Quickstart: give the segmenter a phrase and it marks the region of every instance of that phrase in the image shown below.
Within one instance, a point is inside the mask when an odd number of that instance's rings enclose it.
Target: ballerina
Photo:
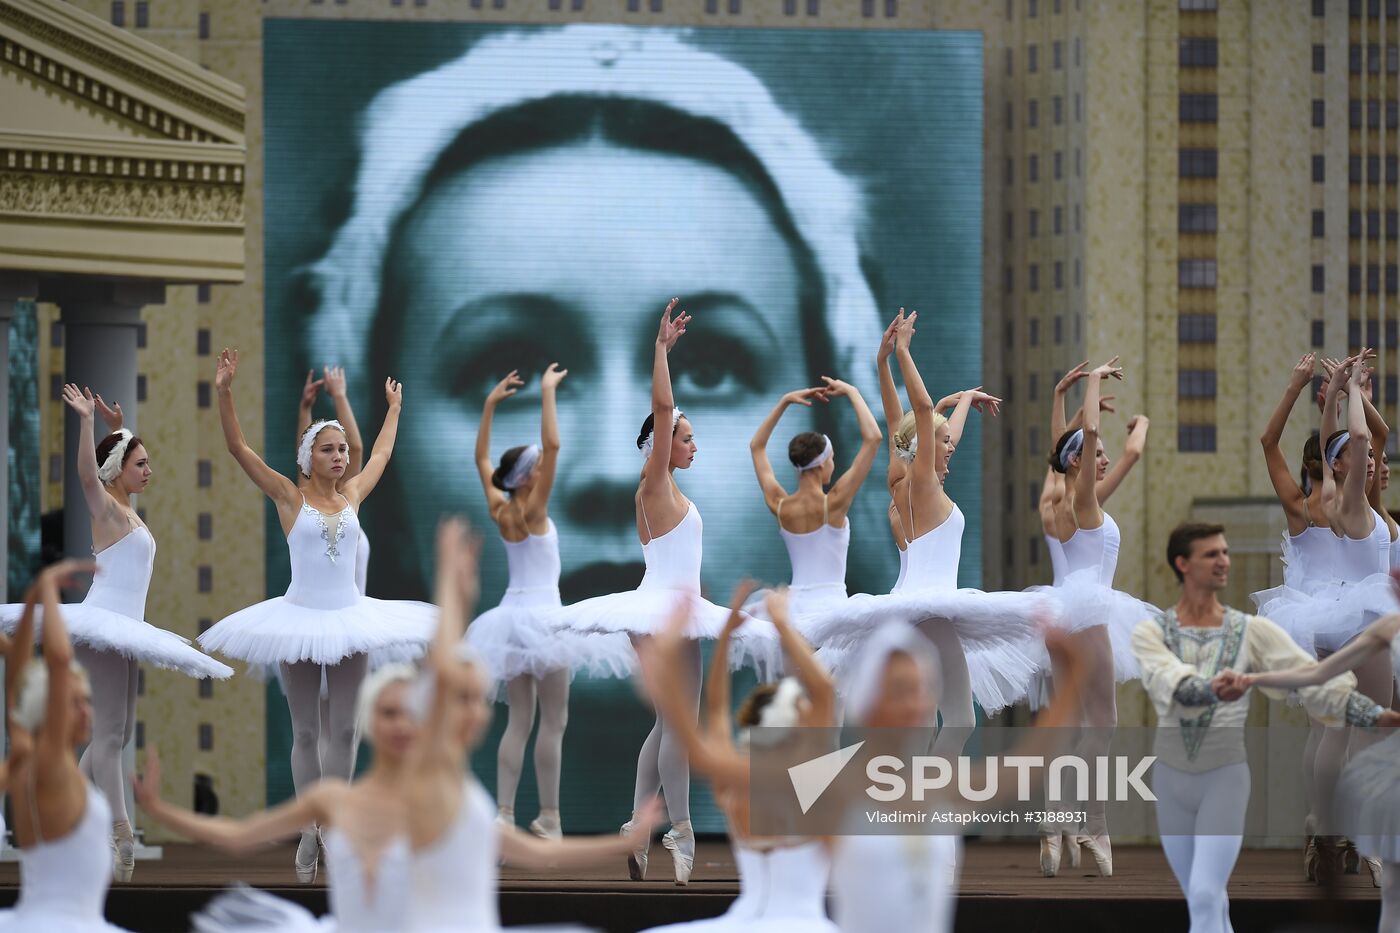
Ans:
[[[822,729],[834,725],[835,695],[831,677],[789,620],[787,595],[781,590],[770,592],[765,599],[766,616],[776,628],[791,676],[756,687],[745,700],[736,718],[741,734],[737,749],[728,726],[730,689],[726,650],[733,634],[746,620],[740,609],[754,587],[745,582],[736,591],[728,621],[717,639],[707,682],[704,728],[698,727],[686,697],[672,689],[683,671],[689,605],[680,602],[665,628],[638,650],[647,694],[684,743],[692,765],[710,780],[717,805],[725,815],[739,876],[740,893],[723,915],[710,919],[655,927],[650,933],[751,933],[836,933],[837,928],[825,915],[825,896],[830,868],[830,841],[822,838],[756,835],[751,828],[751,769],[749,739],[751,728]]]
[[[1116,357],[1085,375],[1086,386],[1079,427],[1062,431],[1049,461],[1052,471],[1063,476],[1063,496],[1041,514],[1053,561],[1057,546],[1063,560],[1063,576],[1051,592],[1060,609],[1054,618],[1091,657],[1089,667],[1099,678],[1084,685],[1079,753],[1091,759],[1106,754],[1116,725],[1116,681],[1136,676],[1136,663],[1131,650],[1132,627],[1156,612],[1152,606],[1112,588],[1120,543],[1120,528],[1102,506],[1099,490],[1110,474],[1100,435],[1102,384],[1108,378],[1120,379],[1123,374]],[[1042,874],[1055,877],[1068,839],[1071,864],[1078,864],[1080,847],[1088,848],[1102,877],[1112,875],[1112,851],[1106,823],[1106,801],[1089,799],[1085,807],[1086,822],[1082,828],[1048,827],[1040,834],[1040,858]],[[1135,448],[1145,444],[1149,423],[1139,415],[1130,424],[1130,440]],[[1116,482],[1103,489],[1111,494],[1126,473],[1121,470]]]
[[[965,519],[944,487],[949,459],[959,440],[969,411],[976,405],[996,414],[1000,401],[976,388],[958,394],[952,414],[945,420],[926,389],[909,350],[918,313],[904,316],[903,308],[886,331],[877,359],[886,418],[894,425],[887,485],[890,493],[889,524],[900,553],[901,571],[892,593],[885,595],[857,594],[812,627],[813,641],[825,648],[843,652],[857,647],[875,625],[888,618],[901,618],[918,627],[938,647],[943,687],[939,712],[943,723],[933,747],[934,755],[956,759],[975,726],[974,695],[989,712],[1016,701],[1037,669],[1030,655],[1040,637],[1030,618],[1044,599],[1023,593],[989,593],[956,587]],[[893,352],[899,361],[912,411],[903,413],[887,359]]]
[[[20,846],[20,894],[15,908],[0,912],[0,930],[27,931],[42,930],[46,933],[112,933],[120,929],[104,921],[103,908],[112,873],[107,853],[112,813],[103,794],[90,782],[80,766],[73,748],[91,738],[93,714],[88,677],[77,663],[64,623],[65,610],[60,608],[59,591],[74,586],[79,575],[99,571],[96,564],[67,560],[45,567],[30,588],[5,667],[6,707],[9,711],[10,750],[6,765],[16,839]],[[33,659],[36,604],[43,604],[42,660]]]
[[[777,519],[779,533],[788,552],[792,568],[792,582],[786,591],[797,630],[808,637],[815,616],[825,609],[841,605],[846,599],[846,562],[851,534],[847,513],[873,465],[882,436],[877,422],[859,391],[849,383],[823,376],[824,386],[793,391],[785,394],[755,433],[749,445],[755,473],[769,508]],[[848,469],[836,480],[835,453],[829,436],[807,431],[794,436],[788,446],[789,459],[798,472],[798,489],[791,496],[775,475],[765,449],[785,410],[795,404],[810,406],[815,398],[827,403],[833,397],[846,397],[854,408],[861,435],[861,445]],[[757,604],[750,610],[759,613]]]
[[[221,421],[228,449],[252,481],[275,503],[291,556],[292,578],[286,595],[262,602],[222,619],[199,637],[202,646],[257,665],[280,664],[293,726],[292,771],[298,795],[325,774],[348,780],[354,767],[354,702],[367,670],[367,651],[426,644],[436,611],[426,603],[372,599],[359,592],[354,579],[354,561],[341,549],[343,541],[353,548],[359,539],[357,508],[377,485],[392,454],[402,399],[402,385],[389,378],[384,385],[388,409],[371,455],[358,475],[341,483],[348,451],[344,429],[336,422],[315,422],[304,432],[298,453],[298,471],[310,480],[304,491],[270,467],[248,446],[238,421],[232,391],[238,363],[238,352],[225,349],[218,359],[216,379]],[[308,884],[316,877],[319,845],[314,827],[303,831],[295,862],[298,880]],[[323,668],[329,695],[329,722],[321,721],[320,693]],[[324,763],[319,748],[322,729],[330,733]]]
[[[623,635],[590,638],[549,628],[547,615],[561,606],[558,584],[560,573],[559,537],[548,510],[561,445],[556,404],[557,387],[568,372],[553,362],[541,376],[541,444],[508,448],[494,467],[490,458],[491,429],[496,406],[526,383],[513,370],[487,395],[477,437],[475,459],[491,518],[496,523],[507,555],[510,582],[500,605],[471,621],[465,638],[483,657],[497,684],[504,683],[509,717],[497,753],[497,818],[513,827],[515,799],[526,745],[539,710],[534,759],[540,811],[529,830],[545,838],[562,836],[559,797],[563,737],[567,721],[571,674],[580,667],[617,677],[630,669],[632,650]]]
[[[1152,789],[1156,798],[1162,846],[1188,905],[1192,932],[1223,933],[1230,930],[1227,885],[1242,843],[1251,784],[1243,730],[1249,710],[1248,675],[1291,669],[1313,661],[1283,630],[1266,619],[1245,614],[1220,603],[1219,596],[1229,585],[1230,556],[1223,526],[1192,523],[1174,528],[1167,547],[1168,563],[1183,588],[1175,606],[1139,624],[1132,637],[1143,684],[1158,716]],[[1354,677],[1313,680],[1297,694],[1310,713],[1330,723],[1368,725],[1400,723],[1400,714],[1388,713],[1357,689]],[[1273,699],[1284,699],[1288,693],[1259,676],[1251,681]]]
[[[101,790],[112,813],[112,866],[115,880],[130,881],[135,867],[135,836],[127,810],[121,751],[134,735],[139,666],[142,662],[197,678],[227,679],[234,671],[190,645],[189,641],[145,621],[146,601],[154,570],[155,540],[133,505],[133,496],[145,490],[153,473],[143,441],[124,428],[120,404],[109,407],[89,390],[70,384],[63,387],[63,402],[79,416],[77,463],[78,475],[91,520],[91,534],[97,563],[102,569],[81,604],[68,606],[65,611],[74,652],[88,674],[95,699],[93,737],[79,760],[82,771]],[[94,449],[94,413],[100,410],[109,432]],[[4,606],[5,628],[14,631],[22,606]]]
[[[676,686],[689,698],[691,709],[698,709],[701,689],[701,655],[699,639],[716,637],[725,624],[728,611],[699,597],[703,526],[697,507],[682,494],[672,474],[675,469],[689,469],[697,453],[692,424],[675,404],[667,355],[685,333],[691,317],[677,309],[678,299],[671,299],[661,317],[653,355],[652,412],[644,421],[636,443],[644,462],[635,501],[637,531],[647,569],[638,589],[586,599],[560,610],[555,623],[566,631],[611,635],[622,631],[636,643],[650,636],[667,617],[677,597],[694,600],[685,652],[684,675]],[[639,753],[633,803],[634,811],[662,790],[671,825],[662,843],[672,854],[676,884],[687,884],[692,869],[695,843],[689,808],[689,770],[682,744],[659,714]],[[736,658],[751,658],[762,666],[772,662],[776,640],[770,629],[755,623],[753,637],[736,640]],[[645,877],[650,839],[628,856],[629,877],[639,881]],[[636,818],[623,825],[628,833]]]
[[[349,400],[348,387],[343,367],[325,366],[321,379],[314,379],[314,371],[309,369],[299,405],[296,437],[299,442],[313,422],[314,404],[320,390],[324,388],[333,401],[336,421],[343,426],[347,447],[345,469],[336,486],[358,475],[363,463],[363,440]],[[355,580],[360,593],[367,595],[367,575],[371,546],[367,535],[362,525],[356,551]],[[310,478],[298,472],[297,486],[304,489]]]

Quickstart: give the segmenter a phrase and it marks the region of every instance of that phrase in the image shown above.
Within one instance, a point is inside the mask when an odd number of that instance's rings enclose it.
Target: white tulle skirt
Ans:
[[[1025,696],[1037,671],[1044,665],[1039,658],[1044,652],[1036,619],[1048,616],[1052,605],[1043,595],[1014,592],[987,592],[971,589],[919,589],[881,595],[857,594],[822,615],[809,626],[811,640],[831,656],[838,669],[841,661],[861,646],[868,633],[884,622],[897,618],[915,624],[941,619],[953,627],[966,656],[974,697],[987,712],[1011,705]]]
[[[723,915],[712,918],[664,925],[647,929],[642,933],[840,933],[832,921],[823,919],[780,917],[754,919]]]
[[[1097,569],[1089,568],[1068,574],[1060,585],[1052,587],[1034,587],[1027,591],[1046,596],[1054,607],[1049,622],[1058,628],[1074,633],[1102,625],[1106,627],[1112,651],[1115,680],[1122,683],[1139,677],[1138,664],[1131,645],[1133,631],[1140,622],[1161,615],[1158,608],[1131,595],[1099,583]],[[1048,655],[1038,655],[1038,659],[1048,668]]]
[[[1353,840],[1361,854],[1392,862],[1400,862],[1400,733],[1392,733],[1390,737],[1361,751],[1347,763],[1340,777],[1337,788],[1337,819],[1342,832]]]
[[[689,637],[697,639],[714,639],[722,632],[730,611],[699,596],[684,591],[660,587],[647,587],[589,598],[553,611],[546,620],[551,630],[564,634],[586,635],[592,637],[622,635],[630,638],[654,634],[664,626],[677,606],[688,601],[690,605]],[[754,618],[746,613],[745,623],[731,638],[730,663],[732,667],[754,666],[761,671],[776,670],[781,656],[776,630],[768,620]]]
[[[101,652],[112,653],[160,668],[176,671],[197,678],[227,679],[234,673],[231,668],[195,648],[189,640],[143,621],[100,607],[78,603],[63,605],[61,609],[64,625],[72,642]],[[24,608],[23,604],[0,605],[0,623],[9,636],[15,633]],[[42,606],[36,606],[36,640],[42,629]]]
[[[203,648],[254,664],[271,665],[306,661],[332,665],[354,654],[390,651],[412,656],[422,653],[437,626],[437,608],[428,603],[357,596],[356,600],[343,608],[323,609],[298,605],[283,597],[269,599],[228,616],[203,633],[198,639]]]
[[[1388,574],[1376,573],[1356,582],[1325,581],[1321,582],[1306,582],[1296,586],[1287,584],[1251,594],[1259,615],[1279,625],[1305,651],[1316,658],[1318,649],[1334,651],[1361,632],[1380,616],[1400,609],[1395,599],[1393,584]]]
[[[551,620],[561,607],[557,587],[508,590],[499,605],[475,618],[468,627],[465,639],[484,659],[493,676],[497,689],[512,679],[525,675],[539,677],[561,670],[597,677],[620,677],[629,675],[635,667],[635,654],[628,637],[623,634],[589,635],[567,630],[557,630],[551,626]]]
[[[334,917],[329,914],[319,918],[300,905],[257,889],[240,884],[213,898],[200,912],[191,915],[191,925],[195,933],[325,933],[338,929]]]
[[[60,909],[50,907],[20,908],[0,910],[0,931],[18,933],[100,933],[131,933],[125,929],[109,923],[104,920],[76,917]]]

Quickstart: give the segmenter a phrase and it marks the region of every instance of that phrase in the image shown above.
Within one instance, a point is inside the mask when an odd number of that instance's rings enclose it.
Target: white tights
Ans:
[[[539,712],[539,728],[535,739],[534,760],[540,809],[558,811],[563,737],[567,723],[570,680],[569,671],[560,669],[538,678],[526,674],[513,678],[507,684],[508,715],[507,724],[498,748],[497,765],[497,805],[513,812],[527,742],[534,723],[537,704]]]
[[[667,728],[659,714],[639,753],[634,794],[634,813],[647,801],[656,796],[658,790],[663,793],[669,820],[673,824],[689,820],[689,764],[684,745],[672,729]],[[674,684],[674,689],[685,694],[693,717],[698,717],[702,680],[702,661],[699,640],[690,639],[685,642],[683,663],[688,682]]]
[[[86,670],[90,679],[93,716],[92,737],[80,760],[80,767],[83,773],[101,792],[108,801],[114,822],[128,822],[129,818],[126,804],[122,757],[123,748],[134,736],[136,717],[135,711],[139,673],[137,662],[114,653],[103,652],[81,645],[74,645],[75,658]]]
[[[916,627],[937,648],[940,681],[938,712],[941,719],[941,726],[933,743],[931,754],[953,761],[960,756],[975,727],[975,713],[969,672],[964,651],[951,622],[945,619],[926,619]]]
[[[1156,806],[1163,849],[1188,904],[1190,920],[1189,933],[1234,933],[1229,918],[1227,885],[1241,848],[1251,782],[1247,763],[1240,762],[1199,773],[1182,772],[1158,761],[1154,767],[1152,790],[1158,799]]]
[[[356,654],[324,668],[328,688],[327,717],[322,721],[320,691],[323,665],[312,662],[281,664],[282,681],[292,722],[293,740],[291,759],[293,781],[298,795],[325,775],[348,780],[353,776],[356,740],[355,727],[355,711],[360,685],[367,671],[368,655]],[[327,739],[322,752],[321,741],[323,732]]]

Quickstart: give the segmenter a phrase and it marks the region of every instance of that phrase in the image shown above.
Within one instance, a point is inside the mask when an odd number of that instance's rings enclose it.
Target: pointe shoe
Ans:
[[[695,839],[690,820],[685,820],[673,825],[670,831],[662,837],[662,845],[672,853],[676,885],[687,886],[693,866],[695,847]]]
[[[1061,833],[1041,833],[1040,838],[1040,866],[1043,877],[1054,877],[1058,874],[1061,858],[1062,848]]]
[[[559,839],[563,836],[560,818],[557,810],[542,810],[538,817],[529,824],[529,831],[542,839]]]
[[[648,861],[650,836],[642,846],[629,853],[627,863],[629,878],[634,881],[641,881],[645,879]],[[621,827],[621,833],[625,835],[633,827],[633,823],[630,819]]]
[[[1383,874],[1383,863],[1378,857],[1364,857],[1364,861],[1370,872],[1373,887],[1378,888],[1382,888]]]
[[[131,882],[134,870],[134,834],[129,821],[116,821],[113,825],[113,835],[111,845],[113,861],[113,879],[119,882]]]
[[[1068,831],[1062,831],[1062,850],[1068,858],[1070,867],[1076,869],[1080,867],[1081,861],[1081,853],[1076,834]]]
[[[319,833],[317,829],[308,829],[302,831],[295,857],[294,865],[298,882],[302,884],[308,884],[315,881],[318,873],[320,848]]]
[[[1113,873],[1111,843],[1108,833],[1078,834],[1075,839],[1076,843],[1087,848],[1094,860],[1101,877],[1111,877]]]

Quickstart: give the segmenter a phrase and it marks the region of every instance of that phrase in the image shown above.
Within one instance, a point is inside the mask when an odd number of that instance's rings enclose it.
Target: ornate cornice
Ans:
[[[242,88],[58,0],[0,0],[0,57],[11,66],[67,95],[172,139],[199,142],[242,143],[245,107]]]

